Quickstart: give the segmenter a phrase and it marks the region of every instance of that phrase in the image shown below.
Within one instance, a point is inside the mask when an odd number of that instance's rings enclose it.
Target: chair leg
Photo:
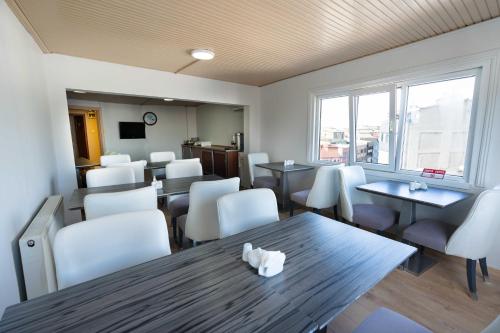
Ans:
[[[337,205],[336,205],[334,206],[333,207],[333,211],[334,217],[337,221],[338,217],[338,212]]]
[[[177,224],[176,217],[172,217],[171,220],[171,222],[173,230],[173,236],[174,242],[177,242]]]
[[[483,278],[483,281],[489,281],[489,275],[487,265],[486,258],[481,258],[483,259],[479,259],[479,262]]]
[[[476,260],[468,259],[466,261],[467,278],[468,282],[468,286],[471,296],[472,300],[476,300],[478,299],[476,286]]]
[[[295,202],[291,201],[289,203],[290,206],[289,211],[289,215],[290,217],[294,215],[294,203]]]

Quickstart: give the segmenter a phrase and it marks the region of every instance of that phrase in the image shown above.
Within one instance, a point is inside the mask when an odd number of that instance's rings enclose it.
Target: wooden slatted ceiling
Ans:
[[[7,0],[12,9],[45,51],[173,72],[203,77],[259,86],[431,37],[499,16],[500,12],[500,0]],[[189,54],[192,48],[210,48],[217,54],[214,60],[196,63],[181,69],[193,61]]]

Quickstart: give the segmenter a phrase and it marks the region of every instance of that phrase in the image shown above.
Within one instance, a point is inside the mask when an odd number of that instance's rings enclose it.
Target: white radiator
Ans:
[[[49,197],[41,208],[19,240],[20,251],[26,289],[28,300],[51,292],[58,291],[52,249],[53,242],[57,231],[64,226],[63,219],[63,200],[61,195],[55,195]]]

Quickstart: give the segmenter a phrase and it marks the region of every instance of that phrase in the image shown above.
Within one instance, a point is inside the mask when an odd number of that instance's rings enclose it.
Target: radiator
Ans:
[[[27,295],[27,299],[31,299],[52,292],[57,291],[57,282],[52,251],[52,247],[55,236],[58,230],[64,226],[63,219],[63,200],[61,195],[54,195],[47,199],[22,236],[19,241],[20,252]]]

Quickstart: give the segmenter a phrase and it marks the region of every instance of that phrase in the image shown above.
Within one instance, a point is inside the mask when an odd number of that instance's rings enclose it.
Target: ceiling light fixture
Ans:
[[[213,51],[206,49],[195,49],[191,51],[191,56],[196,59],[201,60],[209,60],[213,59],[215,55]]]
[[[164,98],[163,100],[167,102],[170,102],[175,100],[171,98],[170,98]]]
[[[87,93],[85,92],[87,91],[77,90],[73,90],[74,93],[83,94]]]

